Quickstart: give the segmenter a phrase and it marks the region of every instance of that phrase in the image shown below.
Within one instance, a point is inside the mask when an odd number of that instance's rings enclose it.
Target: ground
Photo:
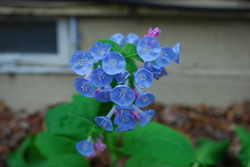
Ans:
[[[155,109],[157,113],[153,120],[162,123],[175,129],[182,133],[190,139],[195,147],[197,144],[197,139],[200,137],[205,137],[219,141],[229,140],[231,143],[230,147],[222,162],[218,167],[236,167],[240,166],[239,162],[236,156],[241,147],[240,140],[235,134],[235,127],[238,125],[242,125],[249,130],[250,128],[250,102],[245,102],[243,103],[236,103],[224,108],[219,108],[208,106],[204,104],[196,106],[174,105],[175,104],[169,105],[154,103],[146,108]],[[28,134],[35,134],[45,128],[44,120],[46,111],[42,111],[31,114],[24,111],[16,112],[15,113],[11,112],[10,107],[6,106],[3,102],[0,102],[0,167],[7,167],[6,163],[6,159],[12,150],[16,149]],[[106,151],[91,160],[93,167],[108,167],[110,163],[106,160],[110,157]],[[120,163],[124,162],[122,159]],[[47,108],[54,107],[51,106]]]

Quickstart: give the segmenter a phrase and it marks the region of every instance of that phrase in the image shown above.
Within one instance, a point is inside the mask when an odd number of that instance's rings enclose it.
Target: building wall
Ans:
[[[156,101],[166,105],[176,103],[194,105],[202,103],[215,106],[223,107],[235,102],[241,102],[250,98],[250,49],[249,45],[250,41],[250,24],[249,19],[239,18],[196,17],[174,16],[166,16],[162,17],[158,16],[153,17],[145,16],[133,16],[129,17],[78,17],[79,25],[78,29],[81,39],[80,49],[87,50],[99,39],[106,39],[114,33],[118,32],[125,34],[132,32],[142,36],[146,33],[149,28],[158,26],[162,31],[162,35],[158,38],[163,46],[172,46],[178,42],[181,43],[182,49],[180,61],[180,65],[174,63],[166,68],[169,74],[158,81],[154,80],[154,85],[148,89],[156,95]],[[74,90],[73,83],[77,75],[73,74],[20,74],[16,75],[0,74],[0,100],[2,100],[15,111],[22,109],[26,109],[30,112],[45,108],[46,106],[60,102],[70,101],[72,93],[78,93]],[[138,63],[139,68],[142,65]]]

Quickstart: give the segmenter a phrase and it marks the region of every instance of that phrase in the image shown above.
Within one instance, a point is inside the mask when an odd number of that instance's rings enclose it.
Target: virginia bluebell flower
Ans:
[[[172,61],[172,59],[175,55],[174,51],[173,51],[172,47],[168,46],[165,46],[167,47],[163,47],[161,50],[161,53],[159,57],[156,58],[156,62],[159,66],[164,67],[170,65]]]
[[[94,151],[94,148],[92,143],[90,142],[91,138],[92,137],[88,137],[88,139],[86,140],[79,141],[76,145],[76,149],[78,152],[79,153],[82,155],[87,156],[91,155]]]
[[[108,85],[112,82],[113,78],[113,76],[108,74],[104,71],[102,67],[98,67],[100,68],[96,68],[95,71],[94,69],[90,77],[90,81],[94,86],[99,87],[104,87]]]
[[[99,126],[104,129],[109,130],[107,131],[112,131],[113,129],[113,125],[111,121],[111,119],[110,119],[113,114],[115,110],[115,106],[112,107],[112,108],[107,115],[108,116],[101,116],[95,117],[95,121],[97,124]]]
[[[75,52],[72,56],[70,60],[70,63],[73,70],[76,74],[81,75],[86,75],[92,68],[93,63],[92,58],[88,53],[82,50],[79,50]]]
[[[118,125],[119,126],[116,131],[119,132],[123,131],[132,130],[135,128],[136,128],[136,121],[133,115],[128,112],[124,112],[122,113],[121,113],[115,118],[114,123]]]
[[[113,75],[123,72],[124,68],[125,68],[126,64],[125,58],[119,53],[115,51],[111,51],[113,52],[110,52],[103,57],[102,61],[102,65],[103,69],[107,74],[112,75]]]
[[[164,76],[169,74],[168,73],[164,67],[163,66],[160,70],[160,74],[153,74],[153,78],[157,80],[160,80],[158,79]]]
[[[126,43],[130,43],[136,45],[137,45],[138,42],[140,38],[139,36],[133,33],[129,33],[126,37]]]
[[[105,87],[105,88],[101,90],[97,93],[95,97],[96,97],[96,99],[102,102],[110,102],[111,101],[110,97],[110,93],[112,89],[109,87]]]
[[[173,48],[174,55],[172,59],[178,64],[179,64],[179,60],[181,48],[180,43],[177,43]]]
[[[139,94],[139,96],[137,97],[135,101],[135,105],[138,107],[145,107],[149,105],[150,104],[155,101],[155,95],[152,93],[146,91],[142,91],[135,83],[135,89]]]
[[[127,70],[123,70],[121,73],[115,74],[115,78],[116,78],[118,84],[122,84],[130,75],[130,74]]]
[[[145,68],[141,68],[143,69],[139,69],[134,75],[134,77],[135,83],[136,83],[138,87],[143,88],[147,88],[151,86],[152,86],[152,73],[146,69]]]
[[[149,110],[143,111],[139,109],[139,108],[134,105],[133,105],[135,112],[136,110],[139,114],[140,113],[141,118],[140,119],[140,123],[141,127],[143,127],[148,123],[151,121],[155,114],[155,110]]]
[[[122,106],[116,105],[115,109],[116,107],[116,110],[123,112],[133,111],[134,110],[132,106],[133,105]]]
[[[161,47],[160,43],[157,39],[153,37],[148,36],[140,39],[137,45],[137,52],[141,58],[145,61],[150,61],[154,60],[160,55],[161,51]]]
[[[123,34],[119,33],[117,33],[113,34],[110,38],[110,40],[114,41],[120,45],[122,48],[125,44],[125,38]]]
[[[161,67],[155,63],[150,61],[148,61],[143,64],[143,68],[147,69],[148,70],[153,74],[160,74],[160,69]]]
[[[93,97],[95,92],[95,90],[93,86],[89,80],[82,77],[79,77],[75,79],[74,84],[76,90],[82,95],[86,97]]]
[[[134,91],[129,87],[125,85],[118,85],[114,88],[113,89],[110,94],[110,99],[116,104],[120,106],[126,106],[130,105],[134,101],[135,97]]]
[[[91,47],[89,51],[90,53],[93,57],[96,60],[100,60],[104,57],[103,56],[110,52],[111,46],[109,43],[106,43],[96,42],[92,48]]]

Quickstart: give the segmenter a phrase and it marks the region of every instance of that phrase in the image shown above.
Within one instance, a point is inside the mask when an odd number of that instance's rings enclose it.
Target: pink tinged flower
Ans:
[[[101,137],[94,143],[94,148],[97,150],[104,151],[107,147],[103,142],[103,136],[99,136]]]
[[[140,115],[137,111],[130,111],[129,113],[133,115],[136,120],[140,120],[141,116]]]
[[[96,152],[94,152],[91,154],[86,156],[86,157],[91,158],[92,158],[96,156]]]
[[[161,32],[161,31],[157,26],[153,31],[152,28],[149,29],[147,34],[144,35],[144,37],[148,36],[152,37],[156,37],[160,36]]]

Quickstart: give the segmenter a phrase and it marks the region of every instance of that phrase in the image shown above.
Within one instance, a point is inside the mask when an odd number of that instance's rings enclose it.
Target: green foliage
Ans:
[[[239,158],[241,162],[241,166],[244,167],[250,167],[250,133],[245,129],[241,126],[238,126],[236,130],[236,133],[239,137],[241,139],[242,147],[238,155]]]
[[[129,43],[127,43],[124,47],[124,52],[126,56],[124,57],[127,58],[132,58],[137,60],[143,63],[144,62],[138,54],[136,49],[136,45]]]
[[[86,167],[90,166],[86,158],[82,156],[76,152],[75,147],[76,141],[64,137],[58,136],[54,136],[50,134],[46,131],[44,131],[35,136],[28,136],[19,148],[12,153],[8,159],[8,163],[10,167],[58,167],[81,166],[86,166]]]
[[[208,165],[216,165],[220,163],[228,148],[230,144],[230,142],[228,141],[217,142],[206,138],[200,138],[198,141],[198,146],[195,151],[196,156],[198,160],[201,164]]]
[[[94,98],[88,98],[83,96],[79,94],[73,96],[73,102],[56,107],[49,110],[48,111],[46,117],[46,125],[48,129],[49,132],[54,135],[59,135],[68,137],[73,139],[77,141],[79,141],[87,138],[91,130],[96,128],[99,127],[95,124],[94,119],[97,115],[100,107],[102,112],[105,108],[101,107],[101,102],[98,101]]]
[[[197,161],[194,155],[194,151],[192,145],[188,139],[184,136],[178,132],[170,128],[165,126],[158,123],[151,122],[144,127],[143,128],[138,126],[135,130],[131,131],[127,131],[122,134],[121,139],[122,139],[121,143],[121,147],[113,151],[117,151],[120,156],[131,156],[131,158],[126,162],[126,166],[130,167],[131,166],[146,166],[146,164],[151,164],[147,166],[164,166],[179,167],[188,167],[191,163]],[[117,136],[113,134],[108,134],[116,138],[114,143],[109,143],[108,141],[108,146],[112,148],[116,148],[119,144],[117,140]],[[151,162],[148,161],[153,159],[153,161]],[[116,144],[113,147],[112,144]],[[138,165],[131,165],[136,164]]]

